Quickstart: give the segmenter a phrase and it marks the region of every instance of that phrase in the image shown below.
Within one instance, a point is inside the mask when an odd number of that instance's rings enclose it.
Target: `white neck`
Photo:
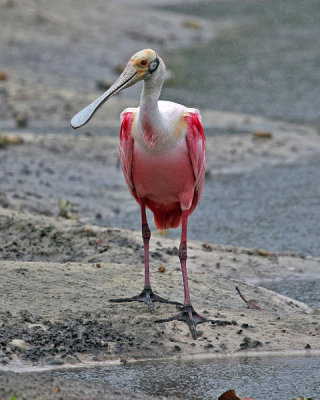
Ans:
[[[152,147],[157,140],[157,135],[162,129],[162,120],[158,106],[158,101],[164,81],[165,66],[161,60],[157,70],[145,80],[143,82],[143,89],[141,95],[140,102],[139,123],[145,143]]]

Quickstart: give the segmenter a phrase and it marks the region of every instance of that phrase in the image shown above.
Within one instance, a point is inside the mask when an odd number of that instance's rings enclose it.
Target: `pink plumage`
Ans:
[[[188,216],[193,212],[200,198],[203,187],[205,168],[205,136],[199,118],[199,114],[195,112],[183,117],[187,125],[185,140],[175,148],[171,149],[164,154],[145,154],[135,143],[132,133],[133,113],[129,111],[122,114],[122,122],[120,134],[120,158],[125,180],[131,193],[140,205],[142,197],[147,207],[153,212],[155,224],[158,229],[164,229],[175,228],[181,225],[182,210],[188,210]]]

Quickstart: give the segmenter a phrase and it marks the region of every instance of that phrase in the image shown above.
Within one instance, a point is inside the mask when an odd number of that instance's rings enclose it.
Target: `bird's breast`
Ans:
[[[151,152],[147,151],[137,143],[134,144],[133,158],[132,163],[132,171],[133,183],[138,196],[142,198],[147,197],[156,202],[164,204],[168,204],[179,201],[183,198],[188,197],[189,192],[192,199],[194,188],[194,184],[195,180],[187,146],[185,141],[170,149],[160,152]]]
[[[132,134],[135,140],[146,152],[157,153],[164,153],[171,149],[180,145],[185,139],[185,135],[187,131],[187,124],[185,120],[183,111],[186,110],[184,106],[175,103],[164,101],[159,101],[157,107],[151,110],[138,108],[137,111],[134,115],[132,126]]]

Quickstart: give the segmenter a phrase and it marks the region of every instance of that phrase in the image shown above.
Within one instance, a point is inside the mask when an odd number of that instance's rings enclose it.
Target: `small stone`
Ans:
[[[58,202],[59,212],[59,216],[60,216],[67,219],[77,219],[77,217],[74,213],[70,212],[72,211],[72,205],[70,201],[66,199],[62,198],[60,198]]]
[[[111,342],[111,341],[107,343],[107,345],[109,352],[114,353],[116,350],[116,344],[115,342]]]
[[[211,246],[207,243],[206,243],[202,244],[203,251],[204,250],[210,252],[212,252],[212,246]]]
[[[201,25],[198,20],[194,19],[188,19],[183,22],[183,26],[186,28],[190,29],[199,30],[201,29]]]
[[[163,273],[167,270],[166,269],[164,265],[162,264],[160,264],[158,268],[158,272]]]
[[[9,75],[8,74],[6,71],[0,71],[0,81],[3,81],[7,80]]]
[[[16,135],[11,134],[7,135],[4,135],[0,134],[0,148],[12,145],[16,145],[21,144],[23,143],[23,139],[20,137]]]
[[[272,137],[272,133],[268,131],[257,131],[253,132],[253,138],[256,139],[271,139]]]
[[[257,348],[258,347],[263,346],[262,342],[261,342],[257,340],[252,341],[249,337],[245,337],[242,343],[240,343],[240,347],[242,350],[247,349]]]
[[[14,347],[20,349],[20,351],[25,352],[28,348],[31,345],[29,344],[23,340],[19,339],[14,339],[9,343],[11,347]]]
[[[20,114],[20,113],[16,115],[15,119],[17,127],[22,128],[24,128],[28,126],[28,116],[25,114]]]
[[[270,252],[265,250],[259,249],[257,249],[256,252],[259,256],[268,256],[274,254]]]

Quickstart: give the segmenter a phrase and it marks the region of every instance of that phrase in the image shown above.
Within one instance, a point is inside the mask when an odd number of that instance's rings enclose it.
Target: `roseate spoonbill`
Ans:
[[[143,87],[139,108],[125,108],[120,117],[122,122],[120,134],[120,159],[126,183],[132,195],[141,207],[142,235],[144,246],[145,278],[143,291],[135,297],[110,300],[114,302],[130,301],[143,301],[148,305],[149,311],[153,311],[155,301],[180,305],[180,313],[170,318],[156,321],[160,323],[175,320],[186,321],[194,339],[197,338],[196,327],[198,323],[210,322],[194,311],[190,298],[186,265],[187,255],[187,226],[188,218],[197,205],[203,188],[205,169],[205,138],[201,124],[201,117],[199,111],[170,101],[158,101],[165,77],[165,64],[155,51],[147,49],[134,53],[123,72],[113,85],[102,95],[74,116],[71,121],[71,126],[76,129],[86,124],[97,110],[112,96],[143,79]],[[160,229],[175,228],[182,225],[179,252],[184,288],[184,304],[164,299],[153,292],[149,277],[149,242],[151,235],[146,216],[146,207],[153,211],[155,224]]]

